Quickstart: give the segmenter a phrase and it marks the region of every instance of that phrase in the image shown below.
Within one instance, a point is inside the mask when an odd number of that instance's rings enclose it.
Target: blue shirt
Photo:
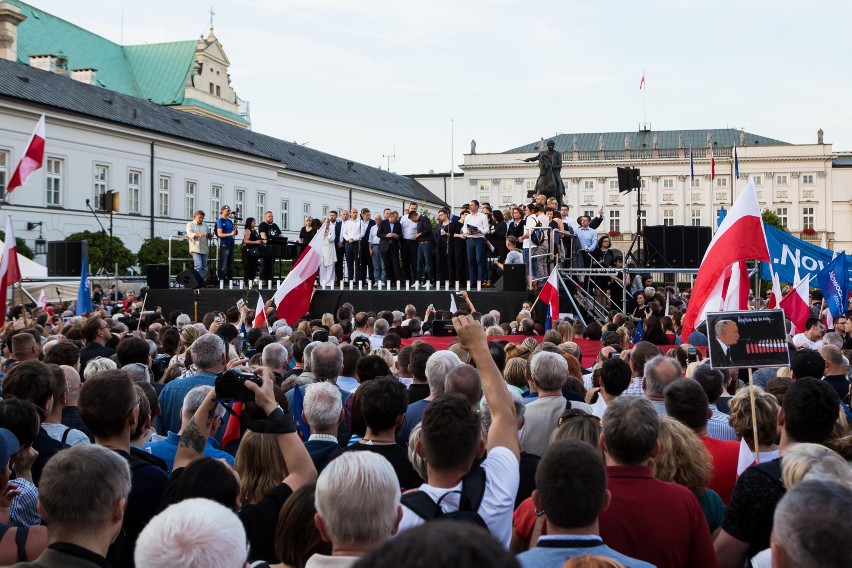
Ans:
[[[580,227],[576,232],[577,237],[583,250],[591,251],[595,249],[597,244],[597,235],[595,230],[588,227],[584,228]]]
[[[180,379],[176,379],[166,384],[158,398],[161,409],[161,413],[157,421],[157,430],[162,436],[170,432],[178,432],[181,428],[181,410],[186,394],[195,387],[203,385],[214,386],[216,374],[207,372],[202,372]]]
[[[178,445],[180,439],[180,435],[170,431],[165,439],[161,441],[145,444],[141,449],[164,460],[167,464],[170,472],[173,469],[174,461]],[[212,438],[208,438],[204,453],[205,456],[217,459],[224,459],[230,466],[234,466],[234,458],[229,454],[221,450],[219,444]]]
[[[233,222],[229,219],[219,218],[216,223],[216,227],[224,233],[232,233],[234,229]],[[234,236],[230,236],[226,237],[220,237],[220,243],[229,245],[234,243]]]
[[[561,566],[566,559],[587,554],[591,556],[602,556],[616,560],[628,568],[654,568],[652,564],[624,555],[603,544],[600,538],[591,538],[584,536],[560,535],[546,535],[539,539],[538,544],[531,549],[520,554],[516,557],[522,568],[550,568],[556,566]],[[571,546],[559,546],[563,542],[570,544]]]
[[[408,405],[403,422],[397,434],[397,443],[404,447],[408,447],[409,439],[411,431],[421,422],[423,413],[428,405],[430,401],[423,399]]]

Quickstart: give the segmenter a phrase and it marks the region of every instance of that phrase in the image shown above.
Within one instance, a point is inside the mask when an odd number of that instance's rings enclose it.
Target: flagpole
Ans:
[[[751,410],[752,425],[754,441],[754,456],[756,465],[760,463],[759,448],[758,433],[756,413],[756,407],[754,390],[753,377],[752,375],[753,371],[751,367],[748,368],[749,387],[749,391]]]
[[[145,306],[147,301],[147,293],[146,293],[143,299],[143,301],[142,305],[140,309],[140,315],[139,320],[137,324],[137,332],[141,330],[141,323],[144,311]]]
[[[455,198],[454,189],[454,119],[451,119],[451,152],[450,175],[451,180],[450,189],[450,217],[452,218],[453,213],[454,209],[454,196]]]
[[[643,81],[642,85],[643,87],[643,118],[644,120],[643,127],[647,127],[647,108],[646,103],[647,87],[645,75],[645,69],[643,69],[643,77],[642,75]]]

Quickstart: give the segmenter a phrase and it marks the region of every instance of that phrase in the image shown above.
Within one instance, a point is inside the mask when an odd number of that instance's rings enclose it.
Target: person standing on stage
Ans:
[[[406,211],[403,217],[399,218],[402,228],[400,244],[401,250],[401,259],[402,279],[413,283],[414,271],[414,266],[416,262],[417,252],[417,242],[414,235],[417,231],[417,221],[411,219],[411,212],[417,213],[417,203],[411,203],[406,206]]]
[[[272,239],[280,237],[282,231],[274,221],[274,217],[272,211],[266,211],[263,222],[258,227],[259,238],[266,244]],[[260,277],[261,281],[267,281],[272,279],[273,268],[275,259],[270,257],[263,257],[261,261]]]
[[[424,215],[419,215],[417,211],[413,211],[409,214],[409,218],[416,222],[416,231],[414,236],[416,244],[415,282],[420,282],[423,275],[422,267],[425,265],[428,276],[424,276],[424,281],[427,277],[429,282],[434,286],[435,280],[434,266],[432,260],[433,232],[431,221]]]
[[[321,250],[321,255],[319,271],[319,280],[320,286],[324,287],[329,286],[333,287],[335,282],[335,267],[337,259],[337,239],[335,235],[335,224],[331,219],[332,212],[324,225],[323,231],[324,231]]]
[[[489,232],[489,222],[487,216],[479,211],[479,200],[471,200],[469,205],[471,213],[465,218],[463,232],[466,242],[469,278],[472,287],[478,281],[486,287],[490,286],[487,276],[487,261],[485,237]]]
[[[450,226],[449,209],[443,208],[437,212],[437,224],[434,231],[434,241],[436,252],[436,261],[437,266],[436,271],[437,280],[441,282],[449,280],[450,242],[449,230]]]
[[[193,259],[194,269],[202,275],[206,267],[209,250],[209,242],[208,229],[204,223],[205,213],[201,209],[195,212],[193,220],[186,224],[186,232],[189,242],[189,250]]]
[[[256,278],[258,261],[257,252],[259,247],[263,242],[256,227],[256,220],[252,216],[246,219],[243,235],[242,250],[243,274],[243,280],[246,287]]]
[[[580,226],[574,230],[577,237],[578,245],[582,261],[582,266],[588,268],[591,264],[591,255],[597,246],[597,235],[595,229],[602,223],[604,211],[600,208],[599,216],[592,220],[588,215],[584,215],[579,218]]]
[[[341,235],[344,244],[344,248],[346,268],[345,278],[350,281],[360,280],[360,240],[362,235],[362,231],[365,225],[359,216],[357,208],[352,208],[348,215],[349,219],[342,223],[342,231]]]
[[[230,218],[231,208],[226,205],[221,208],[220,217],[217,221],[216,226],[216,232],[219,239],[218,264],[218,276],[221,281],[231,281],[233,274],[235,236],[239,232]]]
[[[380,240],[379,249],[382,256],[386,277],[389,282],[401,281],[403,276],[400,266],[399,256],[402,227],[399,218],[399,213],[395,211],[391,211],[388,219],[380,222],[377,235]]]
[[[466,243],[463,232],[465,220],[470,211],[466,207],[461,210],[459,219],[450,222],[449,235],[451,241],[450,248],[450,280],[456,282],[462,282],[468,279]]]
[[[359,228],[360,233],[359,248],[359,256],[360,260],[359,267],[359,281],[366,282],[368,276],[371,281],[376,281],[374,266],[371,259],[370,252],[371,245],[370,242],[370,233],[373,227],[376,226],[376,221],[371,219],[371,211],[364,207],[361,211],[361,224]]]
[[[371,260],[372,271],[371,278],[374,282],[383,282],[387,280],[380,248],[381,239],[378,236],[379,223],[385,220],[383,219],[378,222],[371,221],[372,224],[369,230],[368,235],[369,256]]]
[[[349,215],[349,211],[345,209],[341,212],[341,219],[338,219],[338,215],[336,210],[332,211],[328,213],[328,220],[332,227],[335,237],[336,260],[335,267],[335,281],[340,282],[344,281],[344,270],[345,252],[342,228],[344,222],[348,221]]]

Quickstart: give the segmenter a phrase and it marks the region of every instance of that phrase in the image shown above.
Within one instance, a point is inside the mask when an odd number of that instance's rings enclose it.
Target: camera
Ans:
[[[486,259],[488,260],[487,261],[491,263],[495,263],[499,261],[499,257],[490,257]]]
[[[688,349],[687,347],[687,354],[688,362],[694,362],[698,361],[698,352],[697,348],[693,347],[689,347]]]
[[[248,389],[245,385],[246,382],[253,382],[260,387],[263,384],[261,378],[251,373],[242,371],[235,369],[230,369],[216,375],[214,386],[217,400],[228,401],[249,402],[255,400],[254,392]]]

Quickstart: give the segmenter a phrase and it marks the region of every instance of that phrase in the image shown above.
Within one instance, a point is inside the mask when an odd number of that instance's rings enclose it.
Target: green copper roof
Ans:
[[[18,27],[17,59],[20,63],[29,64],[29,57],[35,55],[56,55],[61,51],[68,59],[68,70],[91,68],[97,70],[97,85],[106,89],[163,105],[175,105],[202,106],[212,111],[247,124],[243,117],[210,105],[202,105],[194,101],[184,100],[184,89],[193,70],[197,41],[193,40],[144,45],[122,46],[73,24],[18,0],[6,0],[17,7],[26,18]]]
[[[576,133],[562,134],[545,139],[555,141],[555,150],[564,152],[573,150],[573,141],[576,136],[578,150],[584,152],[600,150],[600,137],[603,136],[604,150],[625,150],[625,137],[629,137],[631,150],[653,150],[653,138],[657,135],[657,147],[662,150],[679,148],[680,136],[684,136],[684,148],[707,148],[707,134],[712,136],[714,148],[730,148],[735,144],[739,146],[756,146],[785,145],[789,143],[746,132],[744,144],[740,143],[740,129],[708,129],[702,130],[646,131],[618,132]],[[538,151],[539,140],[507,151],[504,153],[526,153]]]
[[[196,107],[208,110],[240,122],[246,122],[244,117],[238,114],[227,111],[214,106],[192,98],[184,98],[181,104],[186,107]]]

